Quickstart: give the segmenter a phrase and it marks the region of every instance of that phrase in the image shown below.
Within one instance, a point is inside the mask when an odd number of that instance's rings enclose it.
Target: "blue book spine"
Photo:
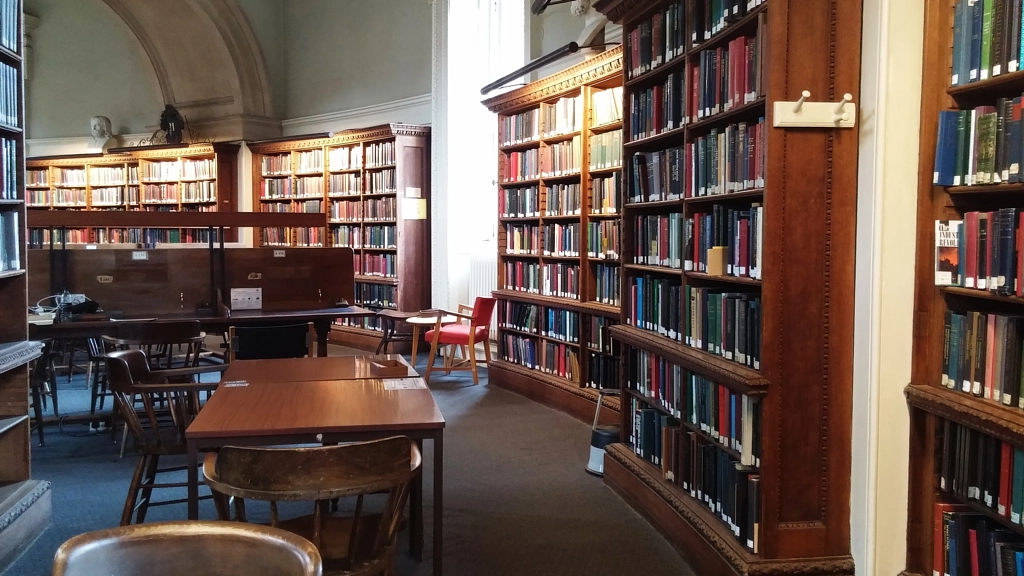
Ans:
[[[954,516],[951,516],[948,523],[948,550],[947,567],[949,576],[959,576],[957,568],[957,539],[956,537],[957,523]]]
[[[933,184],[944,186],[954,186],[954,179],[956,154],[958,113],[954,111],[941,111],[939,119],[933,180]]]
[[[972,6],[971,39],[970,56],[969,82],[979,81],[980,77],[982,36],[983,2],[980,0],[975,0]]]

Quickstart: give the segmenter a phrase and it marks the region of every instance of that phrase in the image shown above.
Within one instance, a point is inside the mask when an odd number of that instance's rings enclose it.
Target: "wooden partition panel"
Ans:
[[[84,294],[109,312],[118,312],[131,316],[185,312],[195,312],[197,304],[210,304],[210,251],[202,249],[159,249],[142,251],[111,249],[107,250],[67,250],[67,288],[69,292]],[[263,288],[263,310],[278,311],[334,307],[341,298],[353,303],[353,281],[352,252],[348,249],[297,249],[281,250],[255,248],[251,249],[226,249],[224,256],[226,294],[222,297],[228,304],[231,288]],[[29,300],[32,304],[51,294],[50,279],[50,250],[29,250]],[[133,260],[133,254],[146,253],[146,260]],[[55,264],[60,265],[60,251]]]

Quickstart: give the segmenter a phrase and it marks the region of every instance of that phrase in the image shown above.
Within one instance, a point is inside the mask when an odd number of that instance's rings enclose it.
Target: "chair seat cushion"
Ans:
[[[438,341],[442,344],[468,344],[471,326],[464,324],[453,324],[441,327]],[[486,340],[488,331],[486,327],[482,326],[475,327],[474,342],[481,342]],[[428,330],[425,335],[425,341],[432,342],[434,335],[434,330]]]

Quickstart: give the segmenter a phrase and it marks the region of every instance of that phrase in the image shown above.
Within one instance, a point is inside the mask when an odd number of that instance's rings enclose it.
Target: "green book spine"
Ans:
[[[980,79],[984,80],[990,77],[991,68],[992,34],[993,6],[993,0],[984,0],[982,20],[981,53],[981,60]]]
[[[993,175],[995,168],[995,155],[997,124],[997,114],[982,114],[978,119],[978,142],[976,184],[989,184],[993,182]]]

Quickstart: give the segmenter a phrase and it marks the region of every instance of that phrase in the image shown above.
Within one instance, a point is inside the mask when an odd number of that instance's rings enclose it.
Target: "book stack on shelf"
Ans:
[[[34,210],[235,212],[236,208],[236,181],[238,144],[190,144],[182,147],[139,148],[118,153],[32,158],[27,161],[26,180],[28,207]],[[52,231],[54,242],[77,245],[139,244],[152,246],[160,243],[183,244],[208,244],[211,230],[186,228],[172,229],[97,227],[49,230],[45,228],[29,228],[29,246],[39,249],[50,244]],[[236,230],[226,229],[225,241],[235,241]]]
[[[26,188],[24,142],[24,99],[22,33],[22,2],[18,0],[0,0],[0,115],[0,146],[2,153],[0,188],[0,316],[4,317],[0,325],[0,458],[0,573],[9,567],[19,555],[49,524],[51,501],[50,482],[33,479],[31,474],[29,396],[29,363],[40,355],[41,343],[28,341],[27,307],[26,240]]]
[[[498,265],[498,354],[489,369],[489,382],[506,386],[584,417],[592,418],[598,388],[619,388],[619,346],[609,336],[608,329],[618,320],[620,299],[622,180],[622,52],[617,47],[556,75],[484,101],[484,105],[498,115],[499,176],[498,197],[499,244]],[[619,398],[610,398],[603,405],[617,412]]]
[[[337,133],[329,138],[301,139],[248,144],[253,156],[253,205],[262,212],[311,212],[328,214],[328,228],[260,228],[260,245],[288,247],[332,246],[353,248],[356,275],[355,304],[368,307],[416,311],[430,307],[428,202],[429,196],[428,140],[430,128],[401,124],[391,124]],[[376,319],[345,319],[332,330],[332,341],[347,345],[375,348],[380,338],[381,327]]]
[[[795,100],[802,90],[825,94],[859,91],[859,38],[860,2],[833,2],[831,12],[817,4],[787,0],[598,0],[593,7],[623,26],[622,224],[619,247],[620,319],[606,330],[622,353],[621,443],[606,447],[605,481],[658,526],[700,574],[854,573],[849,540],[849,495],[855,206],[857,136],[850,130],[795,131],[773,128],[769,101]]]
[[[1024,175],[1019,168],[1024,155],[1024,127],[1021,116],[1024,81],[1020,2],[959,0],[927,3],[918,210],[918,253],[916,278],[912,380],[905,392],[911,409],[909,524],[930,529],[908,531],[907,573],[1020,573],[1024,562],[1024,527],[1021,523],[1024,491],[1024,412],[1022,378],[1024,287],[1022,256]]]

